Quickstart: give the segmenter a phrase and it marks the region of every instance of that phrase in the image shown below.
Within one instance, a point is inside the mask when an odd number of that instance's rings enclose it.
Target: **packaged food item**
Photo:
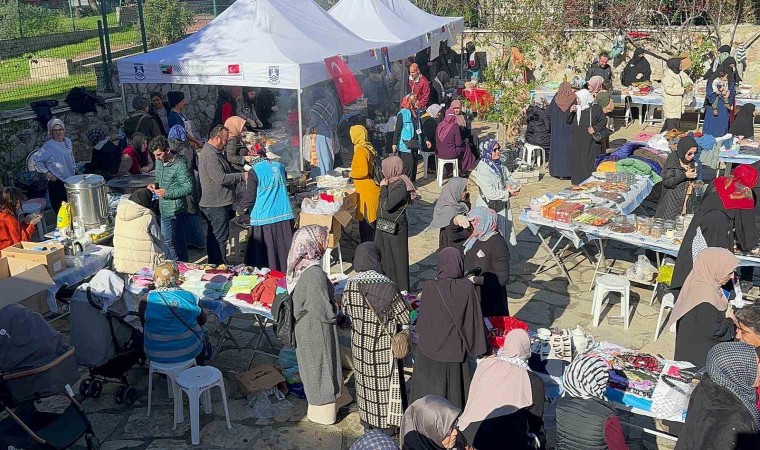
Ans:
[[[57,223],[56,227],[60,230],[69,229],[72,227],[72,210],[71,205],[67,202],[62,202],[61,206],[58,212],[57,219]]]

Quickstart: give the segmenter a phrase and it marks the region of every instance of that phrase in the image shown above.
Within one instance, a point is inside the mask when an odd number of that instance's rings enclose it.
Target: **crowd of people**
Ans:
[[[183,113],[189,100],[179,91],[134,98],[133,111],[124,124],[126,139],[112,175],[154,173],[156,181],[119,202],[115,215],[113,269],[130,275],[145,267],[154,268],[155,287],[139,312],[153,341],[145,342],[149,359],[167,363],[167,335],[185,334],[186,328],[167,329],[156,325],[168,300],[185,306],[182,319],[200,333],[205,317],[192,294],[179,289],[176,261],[187,261],[189,245],[206,249],[208,264],[228,264],[227,248],[233,219],[249,229],[244,264],[283,272],[293,308],[296,355],[308,405],[307,419],[320,424],[335,424],[343,388],[338,328],[349,326],[359,414],[366,433],[351,449],[504,449],[539,449],[546,448],[544,384],[527,364],[531,354],[529,334],[521,329],[508,332],[503,347],[492,352],[486,342],[485,317],[509,316],[510,247],[516,244],[510,200],[521,191],[512,185],[496,139],[480,139],[451,90],[451,80],[462,62],[473,80],[482,77],[486,59],[469,43],[462,58],[444,45],[434,62],[419,55],[392,68],[391,84],[386,81],[383,68],[372,68],[362,84],[368,99],[367,116],[380,112],[397,116],[388,155],[375,145],[364,123],[349,126],[351,176],[356,190],[360,242],[355,251],[352,274],[339,300],[322,265],[329,238],[328,228],[311,224],[295,229],[285,166],[246,132],[272,126],[278,103],[273,93],[256,89],[221,88],[207,140]],[[752,250],[758,247],[757,169],[742,164],[732,174],[711,181],[680,248],[671,286],[678,297],[668,325],[676,328],[675,358],[706,370],[692,397],[687,418],[677,449],[759,448],[758,365],[760,342],[760,306],[754,305],[732,312],[727,299],[738,263],[733,248]],[[549,151],[549,174],[578,184],[592,174],[596,157],[604,152],[609,135],[607,115],[615,108],[610,95],[612,72],[606,52],[590,68],[582,86],[564,82],[550,104],[539,95],[528,110],[526,141]],[[604,398],[611,371],[601,359],[580,355],[565,370],[561,397],[556,406],[556,449],[628,449],[617,410]],[[440,158],[458,160],[459,176],[450,176],[436,201],[430,227],[438,230],[437,275],[420,283],[424,305],[418,312],[411,384],[407,389],[404,368],[410,349],[408,326],[412,312],[404,297],[412,288],[409,270],[409,209],[416,207],[419,152],[433,152]],[[338,150],[341,107],[333,91],[319,85],[307,91],[301,152],[313,178],[333,171]],[[47,176],[50,203],[56,212],[67,196],[62,182],[77,170],[64,122],[53,118],[46,127],[50,138],[32,158],[35,169]],[[689,180],[695,179],[696,141],[686,136],[666,161],[662,197],[655,217],[672,218],[682,213]],[[709,123],[705,119],[705,133],[726,133],[737,76],[730,56],[717,65],[708,84]],[[23,195],[15,188],[5,188],[0,199],[0,249],[31,237],[40,216],[16,220]],[[666,96],[681,97],[689,86],[679,59],[672,59],[664,83]],[[652,71],[639,49],[623,70],[623,83],[648,82]],[[666,126],[679,127],[683,108],[666,107]],[[197,356],[202,350],[189,335],[180,359]],[[94,146],[107,140],[102,132],[87,135]]]

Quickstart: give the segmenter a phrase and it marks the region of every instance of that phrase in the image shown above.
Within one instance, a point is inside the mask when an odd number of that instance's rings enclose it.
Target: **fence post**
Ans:
[[[21,11],[20,0],[16,0],[17,5],[18,17],[19,37],[23,38],[22,13]]]
[[[105,49],[108,63],[112,62],[111,48],[110,46],[109,29],[107,15],[107,0],[101,1],[101,10],[103,33],[105,45]]]
[[[147,40],[145,26],[143,11],[143,0],[137,0],[138,13],[138,17],[142,43],[144,53],[148,52]]]
[[[76,31],[75,24],[74,11],[73,6],[72,4],[73,0],[67,0],[69,5],[70,15],[71,21],[72,31]]]
[[[104,86],[107,91],[111,91],[110,81],[110,76],[108,63],[106,55],[106,48],[104,40],[104,35],[103,24],[101,20],[98,20],[98,31],[100,46],[101,54],[101,58],[102,74],[104,81]]]
[[[213,14],[215,18],[218,14],[218,9],[217,0],[213,0]]]

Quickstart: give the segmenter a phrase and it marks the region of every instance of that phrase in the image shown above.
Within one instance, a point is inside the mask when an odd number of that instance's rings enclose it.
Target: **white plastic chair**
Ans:
[[[420,154],[422,158],[423,170],[423,177],[424,179],[428,179],[428,166],[429,158],[433,157],[435,162],[436,154],[433,152],[420,151],[419,154]]]
[[[151,412],[153,377],[154,374],[164,374],[167,379],[167,388],[169,398],[175,398],[174,402],[175,416],[183,417],[183,404],[181,400],[177,403],[176,396],[176,378],[179,373],[187,369],[196,365],[196,361],[194,358],[187,361],[176,363],[161,363],[150,361],[149,369],[148,390],[148,395],[147,416],[149,417]]]
[[[663,317],[666,308],[672,310],[674,307],[674,296],[672,293],[668,293],[663,296],[657,322],[654,338],[656,342],[657,338],[658,339],[662,325]],[[672,326],[670,332],[674,331]]]
[[[545,150],[541,147],[536,145],[525,143],[522,150],[522,160],[532,165],[535,159],[535,167],[541,167],[544,162],[546,162],[546,155]]]
[[[222,374],[217,368],[209,366],[197,366],[186,370],[179,374],[176,380],[179,392],[183,392],[188,396],[189,402],[189,410],[191,426],[191,440],[193,445],[200,445],[200,440],[199,433],[200,397],[206,392],[210,393],[210,389],[214,387],[219,387],[221,394],[224,411],[228,429],[232,429],[230,421],[225,388]],[[205,414],[212,413],[210,400],[205,406]],[[175,415],[175,427],[176,429],[177,418]]]
[[[626,330],[629,328],[630,306],[630,281],[622,276],[611,274],[604,274],[596,278],[596,284],[592,300],[593,327],[598,327],[604,300],[608,293],[615,292],[620,293],[621,297],[621,311],[624,321],[624,326]]]
[[[332,250],[337,250],[340,267],[340,274],[345,274],[344,270],[341,249],[339,243],[336,243],[336,246],[332,248],[327,248],[322,258],[322,267],[324,272],[329,276],[331,273],[331,254]]]
[[[447,159],[437,158],[436,172],[437,182],[439,187],[443,185],[444,169],[447,164],[453,164],[453,176],[458,178],[459,172],[458,159]]]

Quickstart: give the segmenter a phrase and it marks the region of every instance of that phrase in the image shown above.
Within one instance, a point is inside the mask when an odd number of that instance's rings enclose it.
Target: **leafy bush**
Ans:
[[[194,14],[184,3],[177,0],[146,0],[144,6],[144,19],[148,43],[152,47],[158,47],[167,45],[178,41],[184,37],[187,29],[194,22]]]
[[[4,39],[12,39],[22,37],[21,31],[22,31],[24,37],[45,35],[59,31],[59,25],[60,13],[54,10],[41,7],[36,5],[24,4],[18,5],[15,1],[3,0],[0,3],[0,36]],[[20,31],[19,22],[22,26]],[[19,19],[19,11],[21,16]]]

